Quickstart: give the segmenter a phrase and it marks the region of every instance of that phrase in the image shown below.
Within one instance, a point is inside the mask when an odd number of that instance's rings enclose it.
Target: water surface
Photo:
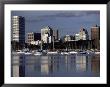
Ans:
[[[25,55],[21,54],[23,55],[12,55],[11,66],[11,76],[16,77],[99,77],[100,75],[100,56],[98,55],[83,55],[85,54],[81,55],[51,55],[39,56],[29,55]]]

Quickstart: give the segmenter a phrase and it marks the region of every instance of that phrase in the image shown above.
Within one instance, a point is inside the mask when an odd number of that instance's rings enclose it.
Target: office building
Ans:
[[[53,30],[53,36],[55,41],[57,41],[59,39],[58,30]]]
[[[24,44],[25,42],[25,18],[21,16],[12,16],[12,23],[10,24],[12,24],[11,28],[12,26],[11,30],[12,28],[11,32],[12,30],[11,34],[11,38],[13,42],[17,42],[21,44]]]
[[[87,30],[83,28],[81,28],[79,33],[75,34],[75,40],[89,40],[89,36]]]
[[[41,39],[43,42],[44,43],[51,43],[52,41],[53,35],[53,31],[51,27],[47,26],[41,29]]]
[[[27,33],[27,43],[30,44],[36,41],[40,41],[41,39],[41,33],[37,33],[31,32],[29,33]]]
[[[80,40],[80,38],[79,34],[75,34],[75,40]]]
[[[89,38],[89,36],[87,30],[83,28],[81,28],[79,34],[80,41],[81,40],[88,40]]]
[[[96,49],[100,49],[100,27],[96,25],[97,26],[93,26],[91,29],[91,40],[95,41],[93,43],[93,47]]]
[[[73,36],[71,35],[66,35],[64,38],[65,43],[66,41],[70,41],[73,40]]]

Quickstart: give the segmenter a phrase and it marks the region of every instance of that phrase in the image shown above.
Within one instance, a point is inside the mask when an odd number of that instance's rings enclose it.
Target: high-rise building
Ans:
[[[19,42],[17,43],[24,44],[25,42],[25,18],[21,16],[12,16],[12,27],[11,25],[12,29],[11,36],[12,41]]]
[[[58,34],[58,30],[53,30],[53,34],[55,42],[57,39],[58,41],[59,35]]]
[[[93,43],[94,48],[96,49],[100,49],[100,27],[96,25],[97,26],[93,26],[91,29],[91,40],[95,41]]]
[[[39,33],[29,32],[31,33],[27,33],[27,43],[30,44],[31,44],[32,41],[38,41],[39,40],[40,42],[41,38],[41,33]]]
[[[51,28],[48,26],[41,29],[41,39],[43,42],[44,43],[51,43],[52,41],[53,36],[53,32],[52,28]]]
[[[88,40],[89,38],[89,36],[87,30],[83,28],[81,28],[79,33],[77,34],[75,34],[75,40]]]
[[[89,38],[89,36],[87,30],[83,28],[81,28],[79,34],[80,41],[81,40],[88,40]]]

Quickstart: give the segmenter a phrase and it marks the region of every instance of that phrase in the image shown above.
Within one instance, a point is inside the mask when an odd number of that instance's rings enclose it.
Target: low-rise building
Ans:
[[[75,40],[80,40],[80,35],[79,34],[75,34]]]
[[[27,43],[30,44],[32,44],[30,43],[36,41],[41,40],[41,33],[37,33],[31,32],[29,33],[27,33]]]

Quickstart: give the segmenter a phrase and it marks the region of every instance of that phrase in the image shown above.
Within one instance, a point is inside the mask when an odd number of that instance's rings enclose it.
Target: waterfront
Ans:
[[[94,54],[90,55],[84,54],[65,55],[55,54],[57,55],[44,55],[40,56],[28,55],[21,54],[17,55],[12,55],[11,66],[11,73],[12,75],[10,76],[17,77],[100,77],[100,54]]]

